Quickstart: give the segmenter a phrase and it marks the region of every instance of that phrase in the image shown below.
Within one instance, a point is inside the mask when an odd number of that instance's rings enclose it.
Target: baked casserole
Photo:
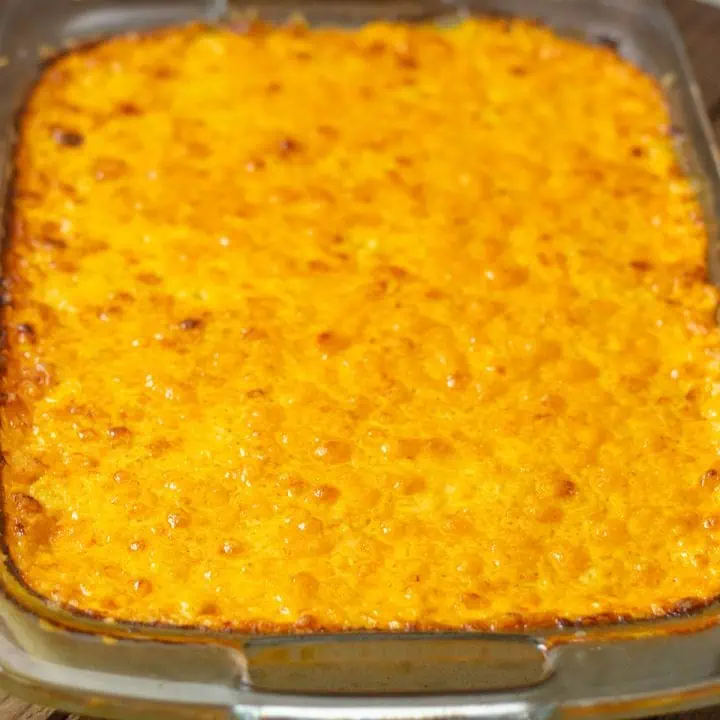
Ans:
[[[353,31],[302,26],[185,27],[113,39],[63,54],[48,65],[21,114],[5,257],[2,431],[5,540],[18,572],[31,589],[56,604],[116,620],[267,632],[362,629],[507,628],[658,616],[694,608],[720,594],[720,341],[712,316],[719,296],[706,277],[706,233],[692,185],[678,165],[662,88],[610,48],[585,44],[524,21],[466,19],[450,27],[378,22]]]

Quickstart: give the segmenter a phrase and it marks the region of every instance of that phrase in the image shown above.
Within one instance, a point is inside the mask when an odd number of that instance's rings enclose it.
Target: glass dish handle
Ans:
[[[403,706],[402,698],[396,698],[397,705],[389,706],[388,700],[384,699],[384,705],[373,706],[363,705],[361,701],[331,705],[322,708],[316,698],[312,706],[291,705],[239,705],[234,708],[231,720],[445,720],[549,720],[558,715],[559,709],[555,706],[537,705],[531,702],[510,700],[502,702],[455,704],[444,706],[436,700],[426,708],[418,707],[416,701]]]

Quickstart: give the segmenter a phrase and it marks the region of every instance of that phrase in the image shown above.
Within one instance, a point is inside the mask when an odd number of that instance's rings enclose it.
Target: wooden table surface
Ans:
[[[685,40],[709,113],[717,134],[720,136],[720,10],[700,3],[696,0],[666,0]],[[77,717],[64,712],[30,705],[19,699],[0,695],[0,720],[81,720]],[[720,720],[720,707],[679,715],[666,716],[661,720]]]

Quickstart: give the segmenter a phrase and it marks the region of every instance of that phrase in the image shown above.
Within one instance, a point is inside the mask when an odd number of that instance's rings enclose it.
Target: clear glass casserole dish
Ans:
[[[37,702],[97,715],[125,717],[294,717],[333,718],[426,717],[547,717],[564,714],[628,717],[720,702],[718,609],[714,605],[698,613],[691,606],[679,617],[625,625],[562,629],[525,634],[359,634],[282,637],[259,637],[111,623],[73,615],[30,593],[16,575],[5,552],[1,581],[0,683],[9,691]],[[472,13],[502,13],[537,19],[569,35],[616,45],[618,51],[663,82],[678,133],[678,152],[697,182],[710,238],[709,268],[716,282],[720,273],[716,225],[720,188],[717,155],[680,40],[660,2],[653,0],[473,0],[462,7]],[[192,19],[221,20],[226,9],[220,2],[143,0],[121,3],[110,0],[56,0],[51,3],[27,0],[7,4],[0,25],[0,51],[8,62],[0,71],[0,107],[6,130],[2,142],[5,166],[9,167],[14,118],[47,53],[69,44],[114,33],[178,23]],[[456,6],[426,0],[422,2],[322,2],[251,3],[263,17],[276,22],[299,12],[311,23],[354,25],[377,19],[440,19],[458,11]]]

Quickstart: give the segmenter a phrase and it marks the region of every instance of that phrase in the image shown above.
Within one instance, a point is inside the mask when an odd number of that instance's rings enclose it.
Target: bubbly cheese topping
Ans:
[[[255,630],[501,628],[599,616],[652,616],[693,605],[720,593],[719,339],[712,317],[718,295],[705,281],[706,234],[691,186],[676,164],[662,92],[654,82],[608,48],[587,46],[525,22],[468,19],[451,28],[376,23],[357,30],[252,27],[239,31],[194,26],[112,40],[62,56],[45,71],[24,112],[17,154],[5,298],[7,338],[2,435],[6,536],[15,564],[30,587],[57,602],[117,619]]]

